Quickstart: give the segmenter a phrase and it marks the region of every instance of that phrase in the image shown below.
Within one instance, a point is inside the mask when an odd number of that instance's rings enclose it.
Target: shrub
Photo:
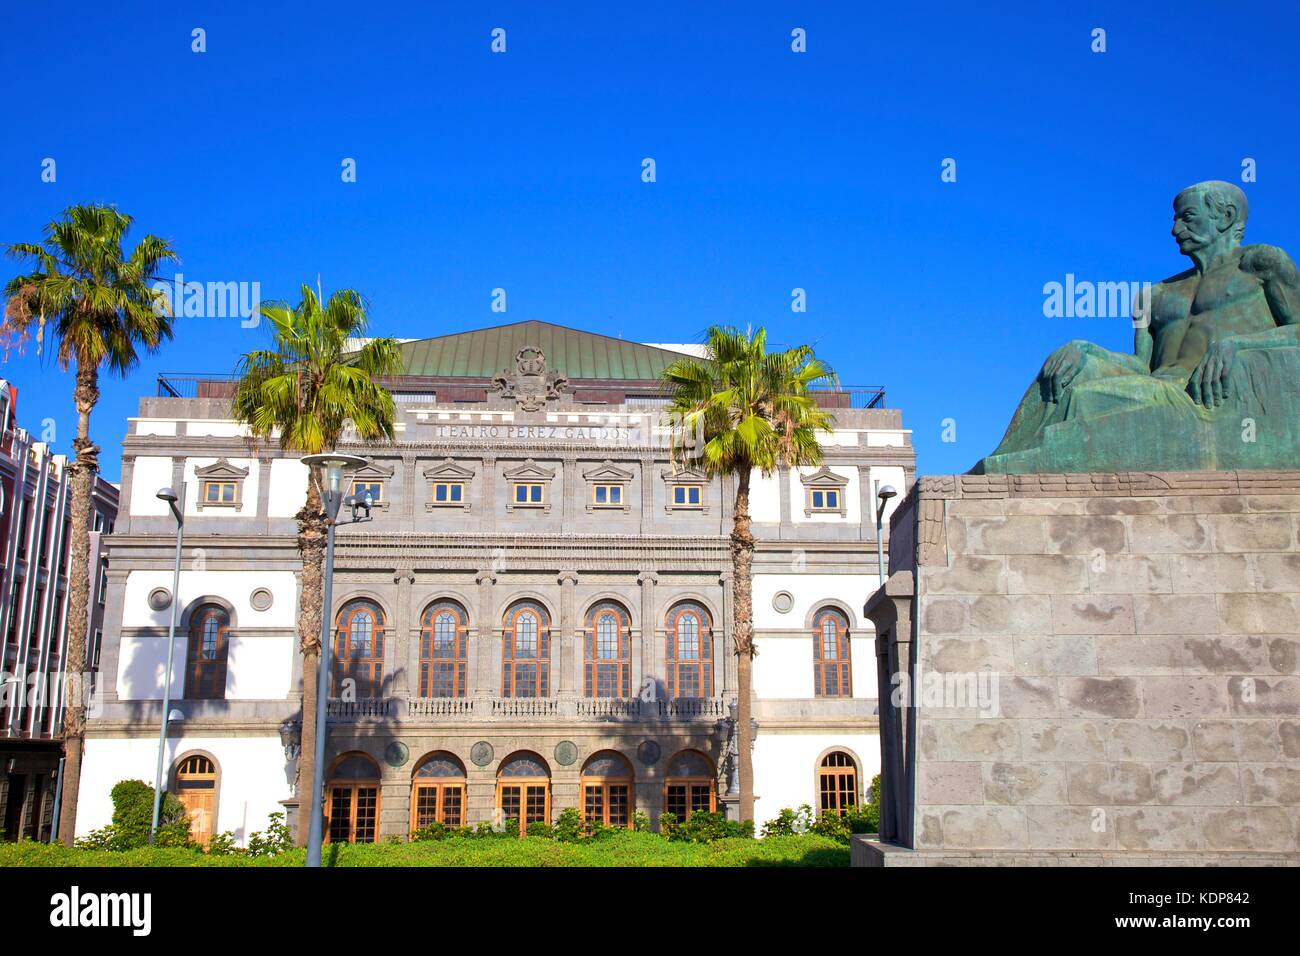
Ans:
[[[636,832],[650,832],[651,828],[651,819],[648,813],[642,810],[635,810],[633,816],[633,830]]]
[[[661,833],[671,841],[680,841],[696,843],[710,843],[717,840],[735,837],[750,838],[754,837],[754,827],[752,821],[747,822],[729,821],[723,812],[709,813],[698,811],[691,814],[684,823],[678,824],[673,814],[664,814],[661,818]]]
[[[554,829],[554,836],[556,840],[563,842],[577,842],[584,836],[584,828],[581,816],[577,808],[571,807],[563,810],[558,816]],[[528,834],[532,835],[532,825],[530,825]]]
[[[225,831],[211,835],[209,840],[206,853],[213,856],[221,856],[236,855],[242,853],[242,849],[238,847],[233,833],[229,831]]]
[[[254,857],[275,856],[293,849],[294,844],[285,821],[285,814],[277,812],[269,815],[269,823],[266,831],[255,831],[249,835],[247,854]]]
[[[527,824],[525,834],[525,838],[552,839],[554,835],[554,830],[551,825],[541,821],[534,821]]]
[[[812,809],[809,805],[803,804],[797,811],[786,807],[780,811],[777,817],[765,824],[762,831],[763,837],[796,835],[808,832],[814,824]]]
[[[442,823],[435,820],[412,832],[411,837],[411,842],[430,841],[438,841],[447,838],[452,832]]]
[[[141,780],[123,780],[114,786],[110,794],[114,807],[111,824],[75,842],[84,848],[119,851],[148,846],[155,790]],[[164,792],[159,817],[159,825],[154,844],[160,847],[184,847],[190,845],[190,822],[183,804],[172,794]]]

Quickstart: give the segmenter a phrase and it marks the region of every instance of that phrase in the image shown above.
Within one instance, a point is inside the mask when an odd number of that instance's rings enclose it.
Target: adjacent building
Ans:
[[[389,383],[400,407],[395,444],[343,443],[371,463],[351,476],[351,492],[373,498],[369,521],[341,514],[331,616],[335,660],[329,714],[326,805],[330,840],[374,841],[428,824],[551,820],[568,806],[610,825],[626,825],[634,814],[735,809],[735,667],[729,541],[734,488],[670,456],[659,373],[681,353],[535,321],[402,343],[403,374]],[[229,380],[161,378],[158,395],[144,398],[123,442],[122,513],[109,544],[102,711],[88,726],[78,832],[104,825],[111,815],[110,788],[122,778],[153,777],[172,601],[179,601],[166,784],[187,804],[198,835],[229,830],[241,839],[298,803],[296,761],[303,678],[295,628],[299,601],[295,515],[305,502],[308,470],[273,443],[253,444],[228,411]],[[875,646],[860,607],[877,585],[875,489],[887,483],[904,492],[915,476],[910,434],[878,388],[820,394],[837,418],[820,466],[753,475],[752,507],[758,544],[754,583],[757,818],[806,802],[829,811],[860,800],[879,767]],[[182,488],[186,539],[178,595],[171,595],[175,521],[156,491]]]
[[[0,379],[0,634],[5,635],[0,650],[0,802],[3,839],[50,839],[60,763],[64,695],[69,685],[62,680],[69,638],[79,632],[67,627],[70,539],[70,470],[66,456],[52,454],[46,441],[38,441],[17,423],[17,388]],[[89,634],[88,665],[94,675],[101,651],[106,587],[105,536],[113,530],[118,504],[117,487],[98,478],[94,487],[89,566],[83,572],[92,584],[88,616],[80,634]]]

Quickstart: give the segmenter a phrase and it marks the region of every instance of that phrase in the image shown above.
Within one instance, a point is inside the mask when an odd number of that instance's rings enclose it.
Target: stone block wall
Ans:
[[[922,478],[894,520],[914,527],[897,537],[911,552],[891,554],[891,570],[915,573],[913,679],[916,700],[910,846],[924,851],[1099,851],[1106,854],[1202,853],[1295,855],[1300,825],[1300,472],[1186,473]]]

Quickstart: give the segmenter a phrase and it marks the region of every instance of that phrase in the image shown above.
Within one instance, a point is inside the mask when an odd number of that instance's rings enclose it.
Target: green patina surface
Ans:
[[[1050,355],[1023,398],[999,447],[972,469],[976,474],[1156,470],[1300,469],[1300,274],[1284,250],[1268,245],[1241,246],[1247,211],[1246,197],[1234,184],[1208,181],[1188,188],[1175,197],[1173,236],[1194,267],[1156,284],[1134,304],[1134,354],[1116,353],[1084,341],[1072,341]]]
[[[526,321],[513,324],[403,343],[400,347],[405,374],[414,376],[491,378],[505,369],[515,369],[517,353],[524,347],[538,347],[544,353],[548,368],[570,379],[615,379],[657,381],[662,370],[682,356],[675,352],[607,336],[576,330],[538,321]]]

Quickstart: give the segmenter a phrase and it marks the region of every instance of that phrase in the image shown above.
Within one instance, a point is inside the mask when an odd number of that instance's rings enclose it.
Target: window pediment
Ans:
[[[556,475],[556,471],[538,464],[534,459],[528,458],[523,463],[504,470],[503,474],[508,484],[506,503],[507,512],[513,512],[517,509],[536,509],[548,514],[552,511],[552,505],[549,485]],[[519,486],[532,486],[523,492],[522,499],[518,492]]]
[[[467,512],[471,507],[467,486],[476,474],[474,469],[458,464],[452,457],[446,457],[441,462],[431,465],[422,471],[429,484],[425,505],[425,511],[444,508],[460,508]]]
[[[237,467],[223,457],[210,465],[195,468],[195,474],[199,487],[195,507],[200,512],[207,508],[229,508],[237,512],[242,511],[244,482],[250,473],[250,469]]]
[[[231,464],[227,459],[223,458],[210,465],[195,469],[195,476],[200,479],[233,480],[241,480],[249,476],[250,468],[240,468]]]
[[[669,468],[661,469],[660,476],[666,487],[666,497],[665,512],[669,514],[683,512],[708,514],[710,509],[710,491],[711,479],[703,470],[693,466],[687,466],[677,469]],[[699,486],[698,503],[692,500],[690,496],[683,492],[681,501],[675,500],[675,490],[679,487]]]

